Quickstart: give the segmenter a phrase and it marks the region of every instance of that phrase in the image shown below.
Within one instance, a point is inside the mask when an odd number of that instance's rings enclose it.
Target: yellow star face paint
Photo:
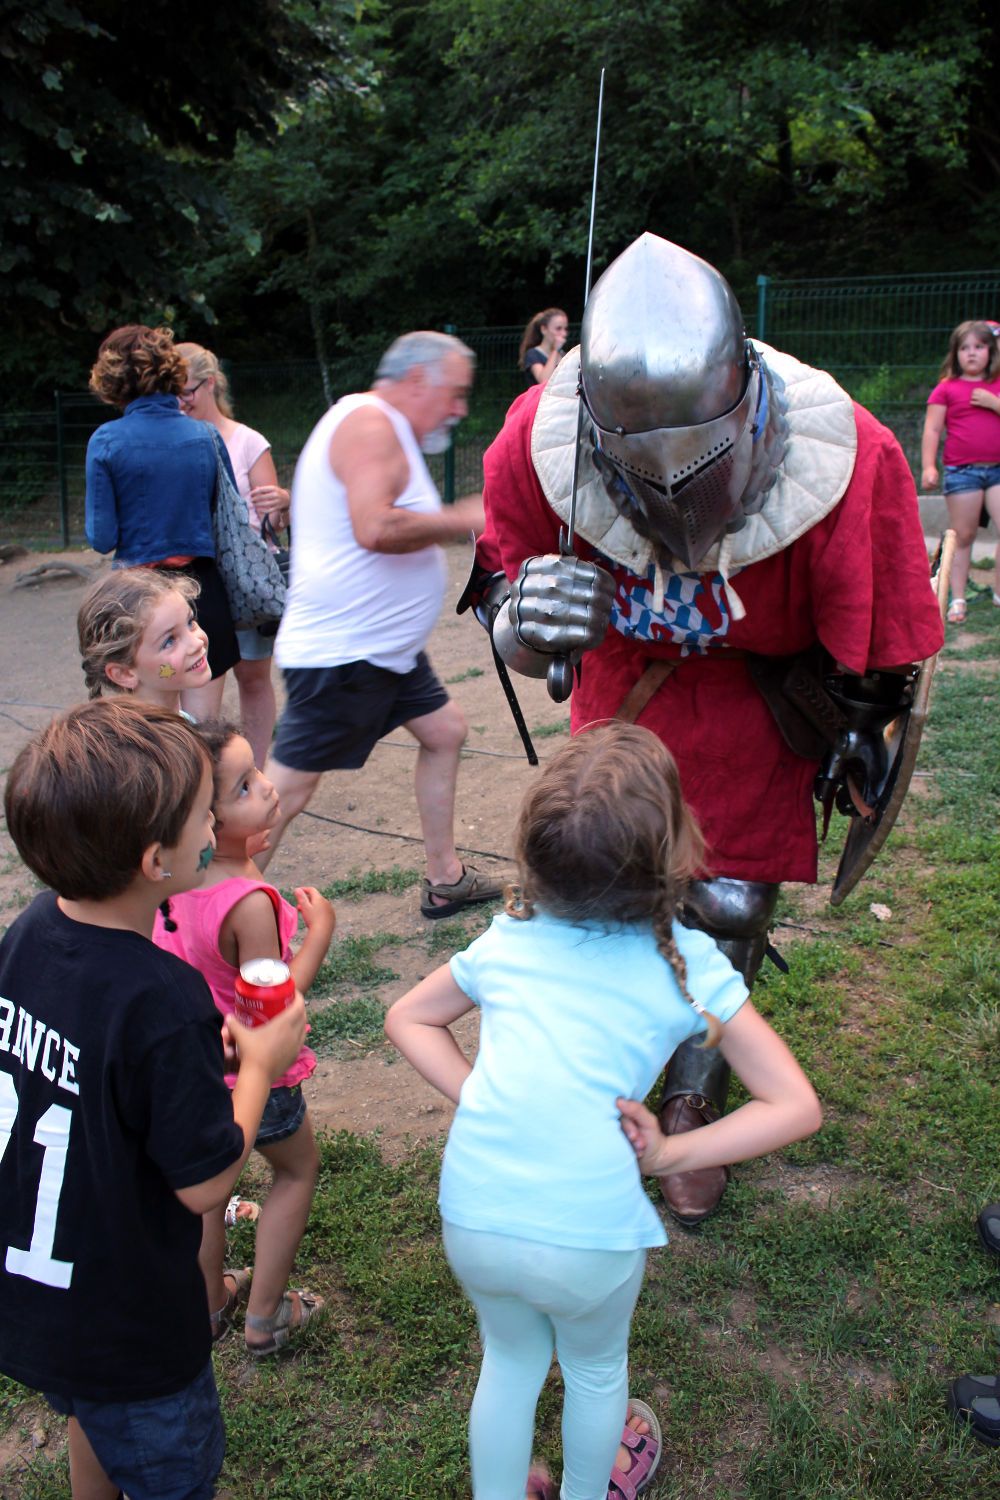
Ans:
[[[158,674],[160,678],[165,679],[172,678],[175,674],[175,668],[168,663],[161,663]]]

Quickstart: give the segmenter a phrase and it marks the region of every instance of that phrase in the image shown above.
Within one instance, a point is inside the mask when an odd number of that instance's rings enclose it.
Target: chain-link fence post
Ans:
[[[54,396],[56,435],[56,453],[59,493],[61,544],[64,550],[69,548],[69,539],[68,498],[65,453],[62,393],[56,389]]]
[[[444,504],[449,505],[453,504],[455,500],[455,442],[454,435],[455,429],[452,429],[453,435],[450,443],[444,454],[443,495]],[[444,332],[456,337],[456,325],[444,324]]]
[[[766,313],[767,289],[770,279],[765,275],[759,274],[757,278],[758,297],[757,302],[757,325],[755,336],[761,342],[766,341]]]

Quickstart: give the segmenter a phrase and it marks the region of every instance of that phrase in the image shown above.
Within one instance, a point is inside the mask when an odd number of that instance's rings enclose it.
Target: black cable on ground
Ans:
[[[306,809],[300,816],[313,818],[326,823],[379,837],[384,837],[415,844],[424,845],[423,837],[404,834],[386,830],[374,829],[335,818]],[[476,855],[510,863],[514,856],[456,844],[456,851]]]

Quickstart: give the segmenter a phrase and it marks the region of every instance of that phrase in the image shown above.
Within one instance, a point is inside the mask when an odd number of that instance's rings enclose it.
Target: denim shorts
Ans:
[[[99,1402],[59,1395],[45,1395],[50,1405],[63,1416],[75,1416],[108,1477],[133,1500],[211,1500],[225,1454],[225,1435],[212,1366],[210,1360],[196,1379],[173,1396],[125,1402]]]
[[[307,772],[362,768],[376,743],[395,729],[444,707],[449,698],[433,671],[425,653],[419,653],[414,669],[402,675],[361,660],[333,667],[282,668],[287,699],[272,747],[273,758],[288,768]]]
[[[240,659],[244,661],[252,661],[269,659],[273,654],[275,635],[262,635],[257,627],[251,627],[244,629],[236,629],[236,636],[240,653]]]
[[[984,491],[991,488],[1000,487],[1000,464],[980,464],[945,465],[943,489],[945,495]]]
[[[272,1087],[265,1107],[255,1141],[256,1146],[275,1145],[293,1136],[302,1125],[306,1112],[306,1102],[300,1085]]]

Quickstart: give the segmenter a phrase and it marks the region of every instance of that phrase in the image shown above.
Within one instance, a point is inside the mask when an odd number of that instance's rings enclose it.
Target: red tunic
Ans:
[[[938,651],[944,638],[938,606],[932,593],[914,483],[896,439],[863,408],[855,406],[859,448],[852,477],[844,496],[828,515],[780,553],[735,573],[731,581],[746,609],[745,619],[730,622],[725,647],[761,655],[788,656],[820,642],[833,657],[855,673],[919,661]],[[670,747],[679,765],[684,793],[699,819],[708,844],[707,874],[756,881],[816,881],[817,839],[812,787],[818,763],[788,749],[742,658],[732,659],[723,648],[684,658],[638,717]],[[482,564],[513,579],[525,557],[558,550],[560,522],[544,497],[529,455],[531,427],[543,387],[518,398],[484,460],[487,525],[477,553]],[[581,683],[573,688],[572,731],[614,714],[651,656],[681,658],[681,648],[671,642],[628,640],[611,627],[602,645],[584,656]],[[622,585],[630,576],[579,539],[578,555],[602,562]],[[705,575],[697,603],[709,619],[718,611]]]

